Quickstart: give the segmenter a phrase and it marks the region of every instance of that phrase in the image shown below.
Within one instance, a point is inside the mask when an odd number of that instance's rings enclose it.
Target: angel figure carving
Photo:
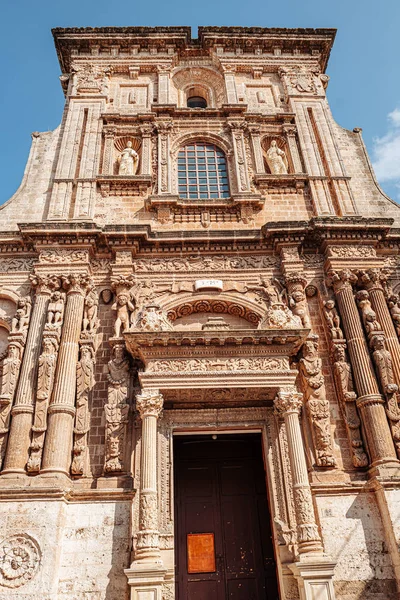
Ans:
[[[139,160],[139,156],[137,152],[132,148],[132,142],[128,141],[125,149],[122,151],[117,160],[119,166],[118,169],[118,175],[124,175],[131,176],[136,175]]]
[[[271,174],[288,174],[288,163],[287,158],[285,152],[278,147],[276,140],[272,140],[270,146],[268,150],[265,154],[265,158],[268,166],[270,170]]]
[[[128,291],[121,291],[117,296],[116,302],[112,306],[112,310],[117,312],[114,328],[114,334],[116,338],[120,337],[121,333],[128,330],[130,326],[131,319],[131,315],[135,309],[134,301]]]

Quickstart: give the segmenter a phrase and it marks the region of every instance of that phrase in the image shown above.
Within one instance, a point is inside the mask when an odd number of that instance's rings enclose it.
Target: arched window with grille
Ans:
[[[178,155],[178,183],[179,197],[187,199],[205,199],[228,198],[230,195],[226,160],[224,152],[218,147],[212,144],[201,142],[196,142],[187,145],[181,148]]]

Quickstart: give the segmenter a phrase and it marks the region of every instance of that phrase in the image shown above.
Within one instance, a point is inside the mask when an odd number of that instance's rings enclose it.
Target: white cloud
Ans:
[[[400,108],[397,108],[388,114],[389,129],[387,133],[382,137],[374,139],[373,154],[373,165],[377,178],[381,182],[390,182],[396,186],[399,190],[399,198],[400,196]]]

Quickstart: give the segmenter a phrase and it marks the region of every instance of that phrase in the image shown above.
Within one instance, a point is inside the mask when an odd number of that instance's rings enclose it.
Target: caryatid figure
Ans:
[[[272,174],[288,174],[288,163],[287,158],[285,152],[278,147],[276,140],[272,140],[270,147],[265,154],[265,158],[271,173]]]
[[[137,152],[132,148],[132,142],[128,141],[125,149],[123,150],[118,158],[119,169],[118,172],[119,175],[126,175],[131,176],[136,174],[139,160],[139,156]]]

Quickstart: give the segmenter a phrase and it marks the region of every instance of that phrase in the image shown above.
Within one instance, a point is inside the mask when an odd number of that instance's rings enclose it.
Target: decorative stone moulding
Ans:
[[[122,176],[116,175],[98,175],[96,179],[98,186],[99,186],[102,197],[115,196],[143,196],[147,194],[152,182],[152,175],[146,175]]]
[[[232,194],[231,198],[221,199],[198,199],[190,201],[183,199],[176,195],[158,195],[150,196],[147,200],[147,205],[150,210],[156,211],[158,221],[164,224],[174,222],[185,222],[185,220],[192,221],[195,215],[200,215],[198,219],[206,229],[214,222],[222,221],[250,223],[254,220],[255,213],[262,209],[265,200],[260,194],[248,193]]]
[[[279,189],[286,188],[284,189],[292,188],[290,189],[300,190],[304,188],[308,179],[308,176],[304,174],[283,174],[281,175],[265,173],[256,173],[254,176],[254,181],[261,189],[266,190]]]

